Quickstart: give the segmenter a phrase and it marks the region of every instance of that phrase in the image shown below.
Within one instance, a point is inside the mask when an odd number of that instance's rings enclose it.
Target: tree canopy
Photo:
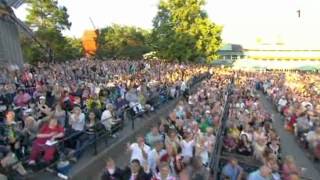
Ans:
[[[152,41],[152,48],[156,51],[158,56],[167,59],[176,59],[180,61],[195,61],[201,59],[211,60],[216,58],[216,53],[220,46],[221,42],[221,35],[222,27],[217,25],[210,20],[207,14],[203,9],[205,2],[204,0],[160,0],[159,9],[157,14],[153,21],[153,29],[151,37]]]
[[[144,54],[150,51],[148,44],[148,40],[149,32],[143,29],[131,26],[123,26],[114,24],[105,28],[101,29],[99,39],[99,46],[98,55],[104,57],[130,58],[133,59],[138,58],[142,58],[143,54]]]
[[[111,58],[125,58],[136,59],[141,58],[145,54],[151,52],[157,57],[169,60],[189,61],[208,60],[212,60],[216,58],[216,51],[220,48],[222,27],[217,25],[210,20],[203,8],[205,4],[205,0],[160,0],[157,14],[153,20],[153,29],[150,31],[137,27],[120,25],[115,24],[99,29],[98,46],[97,56]],[[71,25],[66,7],[59,5],[57,0],[27,0],[27,14],[26,23],[33,29],[36,39],[47,48],[52,50],[55,60],[60,61],[74,59],[83,56],[83,48],[80,39],[63,37],[62,31],[69,29]],[[22,35],[22,45],[25,58],[30,62],[48,59],[40,45]]]
[[[72,24],[68,21],[69,16],[67,12],[67,8],[63,6],[59,6],[57,0],[27,0],[26,2],[28,6],[27,9],[28,15],[27,13],[26,22],[31,28],[34,32],[35,37],[40,43],[35,43],[32,39],[22,36],[22,48],[24,53],[24,57],[30,62],[35,62],[43,60],[48,60],[48,56],[46,50],[51,49],[53,53],[54,59],[59,61],[66,60],[70,58],[77,58],[82,56],[82,48],[80,41],[78,40],[67,38],[62,35],[62,31],[70,28]],[[43,44],[42,48],[40,44]]]

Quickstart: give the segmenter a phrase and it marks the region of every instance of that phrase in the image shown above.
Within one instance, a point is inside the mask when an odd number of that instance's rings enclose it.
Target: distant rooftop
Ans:
[[[243,50],[242,46],[237,44],[226,44],[221,48],[220,48],[219,52],[227,51],[238,52],[242,52]]]

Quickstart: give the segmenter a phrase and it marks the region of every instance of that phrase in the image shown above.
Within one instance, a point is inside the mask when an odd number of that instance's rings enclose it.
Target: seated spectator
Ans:
[[[248,139],[247,135],[243,134],[240,136],[240,140],[238,144],[237,152],[242,155],[249,156],[251,156],[253,154],[253,150],[251,142],[248,141]]]
[[[265,162],[266,166],[267,166],[271,169],[272,173],[272,179],[275,180],[281,180],[281,176],[279,172],[279,167],[278,163],[277,159],[278,161],[277,157],[273,156],[270,157],[266,159],[266,164]]]
[[[310,128],[310,124],[306,113],[304,111],[297,119],[297,135],[303,142],[303,137],[305,132],[306,133],[308,132]]]
[[[22,89],[19,89],[17,92],[17,93],[13,100],[14,101],[14,105],[18,107],[23,107],[27,106],[30,100],[31,100],[31,96],[26,92]]]
[[[281,151],[279,142],[276,140],[270,140],[272,141],[268,143],[267,146],[267,150],[269,150],[274,156],[278,158],[280,157],[280,153]]]
[[[0,158],[0,164],[2,168],[12,169],[13,170],[17,172],[22,176],[28,175],[27,174],[27,172],[24,167],[22,163],[18,160],[17,156],[8,149],[6,147],[0,146],[0,151],[2,155]],[[0,174],[0,178],[1,180],[7,177],[5,177]]]
[[[302,174],[301,173],[300,169],[297,166],[294,161],[293,157],[289,156],[287,156],[284,160],[284,162],[282,166],[283,179],[285,180],[289,180],[291,175],[293,174],[298,175]]]
[[[238,165],[238,161],[234,158],[231,158],[225,166],[223,167],[222,172],[222,179],[226,179],[227,178],[231,180],[237,180],[241,179],[243,174],[243,170],[241,166]]]
[[[231,136],[233,135],[229,134],[231,133],[227,133],[227,136],[224,137],[223,142],[223,146],[228,152],[232,152],[236,150],[237,146],[237,142],[235,138]]]
[[[309,145],[309,147],[317,159],[320,159],[320,127],[315,127],[317,128],[313,131],[309,131],[306,138]]]
[[[41,119],[49,115],[51,111],[51,109],[49,107],[48,105],[47,107],[46,100],[45,96],[41,96],[39,99],[38,103],[37,104],[38,114],[37,118],[40,119]]]
[[[113,159],[109,158],[108,158],[106,162],[106,166],[104,170],[100,179],[103,180],[125,180],[123,176],[123,172],[120,168],[119,169],[116,165]]]
[[[9,111],[6,115],[6,119],[5,119],[4,123],[0,124],[0,145],[9,146],[11,151],[16,155],[20,158],[22,154],[21,149],[21,137],[22,139],[21,132],[21,125],[17,124],[17,123],[15,120],[15,114],[13,111]]]
[[[143,107],[142,106],[139,102],[138,92],[137,89],[133,88],[132,89],[128,91],[126,95],[126,99],[129,103],[129,105],[133,110],[136,114],[137,114],[144,111]]]
[[[74,96],[70,95],[68,90],[66,90],[68,89],[64,90],[60,98],[60,104],[62,108],[63,109],[69,111],[71,111],[74,107],[74,103],[75,99]]]
[[[40,130],[35,141],[33,142],[32,149],[29,162],[29,165],[34,165],[36,162],[40,157],[40,153],[44,151],[44,158],[43,158],[46,163],[50,163],[54,158],[54,156],[56,152],[56,147],[53,143],[53,145],[47,145],[48,141],[53,141],[62,138],[64,135],[64,128],[60,126],[55,118],[50,118],[49,123],[43,125]]]
[[[113,126],[114,126],[120,122],[120,119],[116,119],[114,115],[113,109],[113,105],[112,104],[108,104],[107,103],[106,108],[103,112],[101,116],[101,122],[105,127],[107,130],[111,132]]]
[[[32,116],[29,116],[25,118],[24,123],[24,127],[21,132],[22,136],[22,145],[25,149],[29,147],[30,144],[31,146],[33,141],[36,137],[38,132],[38,124]]]

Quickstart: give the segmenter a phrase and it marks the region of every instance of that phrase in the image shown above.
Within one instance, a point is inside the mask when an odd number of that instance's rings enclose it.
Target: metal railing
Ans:
[[[105,132],[97,132],[95,127],[99,126],[103,125],[103,122],[108,120],[110,119],[105,119],[107,120],[97,122],[94,126],[94,127],[89,127],[95,129],[94,136],[94,140],[82,147],[76,152],[67,155],[65,154],[66,148],[65,146],[66,142],[79,135],[80,134],[86,133],[86,132],[89,128],[85,128],[83,131],[69,135],[69,136],[62,138],[55,143],[56,148],[57,146],[58,154],[59,158],[55,158],[54,162],[53,162],[45,167],[39,169],[35,171],[31,174],[28,174],[28,176],[33,176],[49,168],[52,170],[61,160],[69,160],[74,157],[75,153],[79,151],[84,151],[90,147],[94,148],[94,155],[98,155],[98,145],[101,140],[105,140],[106,145],[108,143],[108,139],[112,136],[112,128],[111,131],[106,130]],[[132,130],[134,130],[135,126],[135,119],[140,116],[142,115],[140,114],[132,114],[133,110],[131,106],[127,108],[123,109],[122,116],[123,114],[124,119],[123,119],[119,128],[124,128],[125,124],[125,121],[131,121]],[[160,105],[168,102],[170,98],[168,92],[167,93],[167,94],[162,95],[158,94],[152,97],[155,98],[155,102],[152,106],[160,106]],[[195,76],[188,81],[187,86],[192,87],[199,82],[206,78],[210,76],[210,74],[209,73],[205,73],[198,76]],[[23,162],[26,163],[28,159],[26,158],[24,159],[19,161],[14,164],[10,165],[13,166],[19,162]],[[67,178],[67,175],[61,175],[63,176]],[[164,97],[166,99],[162,99],[163,95]],[[56,170],[52,171],[56,172]]]
[[[225,93],[224,106],[222,116],[220,120],[221,124],[218,129],[216,137],[217,137],[216,143],[211,154],[210,163],[209,161],[209,166],[213,175],[214,179],[217,179],[218,175],[219,163],[220,163],[221,153],[223,145],[223,142],[224,134],[226,130],[226,125],[228,118],[229,114],[230,102],[230,97],[233,91],[233,85],[234,81],[232,78],[231,81],[227,88],[227,90]]]

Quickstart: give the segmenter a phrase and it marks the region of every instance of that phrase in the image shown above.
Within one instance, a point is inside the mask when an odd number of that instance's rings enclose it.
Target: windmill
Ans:
[[[0,31],[1,29],[0,38],[0,62],[5,65],[13,65],[17,66],[21,68],[23,65],[23,59],[18,30],[24,33],[39,45],[43,53],[49,60],[53,60],[52,50],[44,45],[39,41],[38,41],[33,32],[23,21],[16,17],[12,8],[18,9],[24,2],[24,0],[0,0]]]
[[[92,19],[89,16],[89,19],[92,25],[93,29],[94,30],[86,30],[83,35],[82,38],[82,44],[85,52],[85,56],[90,59],[91,59],[96,56],[96,55],[98,48],[98,43],[99,31],[96,27]]]

